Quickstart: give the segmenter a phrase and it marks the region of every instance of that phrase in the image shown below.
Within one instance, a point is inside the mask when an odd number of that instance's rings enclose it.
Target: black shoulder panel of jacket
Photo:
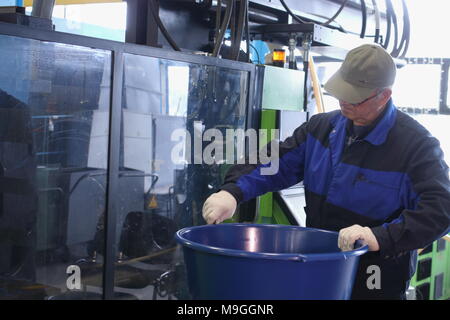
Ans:
[[[403,169],[411,181],[413,191],[417,196],[417,204],[414,210],[403,210],[400,220],[381,226],[372,229],[380,245],[381,253],[386,256],[401,255],[408,251],[424,247],[449,232],[450,224],[450,192],[449,169],[444,160],[444,155],[438,140],[431,135],[423,126],[406,114],[399,112],[397,125],[390,134],[395,135],[401,135],[401,141],[403,145],[398,145],[402,152],[395,152],[403,160],[397,162],[404,162]]]

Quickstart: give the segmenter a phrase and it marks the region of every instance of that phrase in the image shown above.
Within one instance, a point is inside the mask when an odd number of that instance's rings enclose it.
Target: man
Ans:
[[[396,109],[391,98],[391,89],[395,79],[396,69],[393,59],[384,49],[377,45],[368,44],[355,48],[348,53],[341,67],[325,85],[325,89],[339,100],[341,110],[313,116],[308,122],[303,124],[279,146],[279,171],[274,175],[261,175],[261,165],[236,165],[229,170],[220,191],[210,196],[204,204],[203,215],[207,223],[219,223],[232,216],[238,203],[254,198],[267,192],[284,189],[303,180],[306,200],[306,226],[311,227],[339,231],[338,246],[343,250],[351,250],[355,241],[359,239],[367,243],[370,251],[361,258],[352,295],[352,299],[403,299],[416,265],[417,254],[416,249],[425,247],[449,231],[450,185],[447,166],[443,160],[443,154],[436,139],[430,136],[429,132],[409,116]],[[374,269],[379,270],[380,284],[369,283]]]

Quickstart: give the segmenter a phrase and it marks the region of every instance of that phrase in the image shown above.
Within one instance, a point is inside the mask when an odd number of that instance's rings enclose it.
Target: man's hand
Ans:
[[[379,251],[379,245],[377,240],[371,229],[367,227],[363,227],[359,225],[353,225],[353,226],[346,228],[340,230],[338,240],[338,247],[343,251],[349,251],[354,249],[354,243],[358,240],[362,240],[365,245],[366,243],[369,247],[369,251]]]
[[[208,197],[203,206],[203,217],[208,224],[219,223],[223,221],[232,217],[236,209],[237,205],[237,200],[228,192],[223,190],[213,194],[209,197]]]

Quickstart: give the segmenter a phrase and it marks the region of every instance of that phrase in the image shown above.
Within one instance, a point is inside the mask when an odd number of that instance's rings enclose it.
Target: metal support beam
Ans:
[[[127,0],[127,25],[125,42],[153,46],[158,48],[158,28],[155,20],[151,12],[152,8],[150,1],[153,1],[157,10],[159,11],[159,0]]]

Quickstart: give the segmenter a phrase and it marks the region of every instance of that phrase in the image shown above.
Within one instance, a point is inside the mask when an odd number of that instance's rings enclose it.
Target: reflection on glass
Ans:
[[[105,198],[109,121],[111,58],[109,52],[78,47],[5,36],[0,36],[0,130],[0,299],[61,299],[100,298],[102,291],[102,249],[104,244],[102,230],[105,211]]]
[[[169,109],[168,114],[171,116],[186,116],[187,108],[187,102],[189,86],[189,66],[168,66],[167,70],[168,72],[168,100]]]
[[[89,3],[62,5],[55,4],[53,11],[52,20],[56,31],[87,36],[92,37],[123,42],[125,41],[127,2],[117,2],[113,3]],[[32,7],[27,7],[26,14],[31,16]]]
[[[117,225],[118,261],[116,265],[115,293],[131,292],[140,299],[172,299],[189,298],[181,257],[174,240],[174,234],[178,229],[188,226],[204,224],[201,211],[204,200],[220,186],[227,167],[219,162],[214,164],[194,163],[195,147],[202,151],[207,143],[201,143],[201,132],[213,128],[220,130],[225,138],[226,129],[245,129],[245,117],[248,77],[247,72],[229,69],[126,54],[125,59],[122,116],[122,148],[119,181],[120,210]],[[200,135],[200,144],[192,140]]]

